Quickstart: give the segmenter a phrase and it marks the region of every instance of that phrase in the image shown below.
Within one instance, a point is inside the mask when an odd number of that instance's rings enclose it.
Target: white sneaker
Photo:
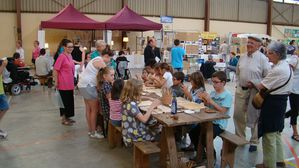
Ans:
[[[7,138],[8,135],[7,132],[6,132],[2,130],[0,130],[0,139],[4,139]]]
[[[91,138],[100,139],[104,138],[105,137],[97,132],[94,133],[90,135]]]

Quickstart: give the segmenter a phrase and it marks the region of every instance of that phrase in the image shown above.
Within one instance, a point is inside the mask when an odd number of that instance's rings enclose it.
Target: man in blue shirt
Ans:
[[[175,47],[171,49],[171,63],[173,68],[177,71],[182,71],[183,69],[183,59],[186,54],[185,50],[183,48],[178,45],[180,45],[180,41],[177,39],[175,39],[174,42]]]

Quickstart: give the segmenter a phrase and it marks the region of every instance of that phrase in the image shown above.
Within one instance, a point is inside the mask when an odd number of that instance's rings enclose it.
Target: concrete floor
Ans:
[[[61,125],[60,121],[58,108],[55,101],[55,91],[46,89],[36,85],[29,93],[23,93],[18,96],[10,97],[10,103],[11,107],[0,124],[0,126],[3,130],[7,131],[9,135],[7,140],[0,141],[0,168],[68,168],[66,167],[79,168],[85,167],[92,168],[132,168],[132,150],[124,148],[109,149],[107,140],[96,140],[90,139],[87,135],[87,127],[85,119],[84,105],[82,97],[77,92],[75,96],[75,119],[77,123],[71,127]],[[237,149],[236,157],[235,168],[251,168],[257,163],[262,163],[262,149],[260,144],[257,152],[251,153],[248,152],[248,145]],[[289,125],[289,120],[286,120],[283,135],[283,141],[285,145],[285,157],[289,168],[296,167],[294,157],[291,153],[289,147],[285,144],[289,143],[298,155],[299,153],[299,147],[298,143],[290,139],[292,131]],[[216,138],[214,142],[217,153],[217,163],[216,167],[219,167],[220,159],[220,151],[222,144],[221,138]],[[229,125],[228,130],[234,133],[234,127],[232,119],[229,119]],[[226,87],[234,94],[234,83],[230,82]],[[208,90],[212,89],[212,85],[206,85]],[[155,165],[152,167],[159,167]],[[249,133],[249,129],[246,131]]]

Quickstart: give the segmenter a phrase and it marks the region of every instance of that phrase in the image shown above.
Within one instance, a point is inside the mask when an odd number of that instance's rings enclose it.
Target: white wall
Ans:
[[[16,14],[14,13],[0,13],[1,26],[0,27],[0,56],[1,58],[4,57],[12,56],[15,51],[15,44],[17,36],[16,33]]]
[[[210,23],[210,32],[215,32],[219,34],[221,38],[222,37],[226,37],[229,32],[236,33],[249,33],[262,34],[266,34],[266,24],[261,24],[247,23],[235,22],[217,21],[211,20]]]

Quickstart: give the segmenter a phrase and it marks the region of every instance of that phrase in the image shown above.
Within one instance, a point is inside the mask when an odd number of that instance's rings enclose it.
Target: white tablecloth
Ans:
[[[224,71],[226,67],[226,63],[222,62],[217,62],[215,66],[213,67],[217,70]]]
[[[144,56],[142,55],[126,55],[127,60],[130,61],[128,65],[129,68],[144,68]]]

